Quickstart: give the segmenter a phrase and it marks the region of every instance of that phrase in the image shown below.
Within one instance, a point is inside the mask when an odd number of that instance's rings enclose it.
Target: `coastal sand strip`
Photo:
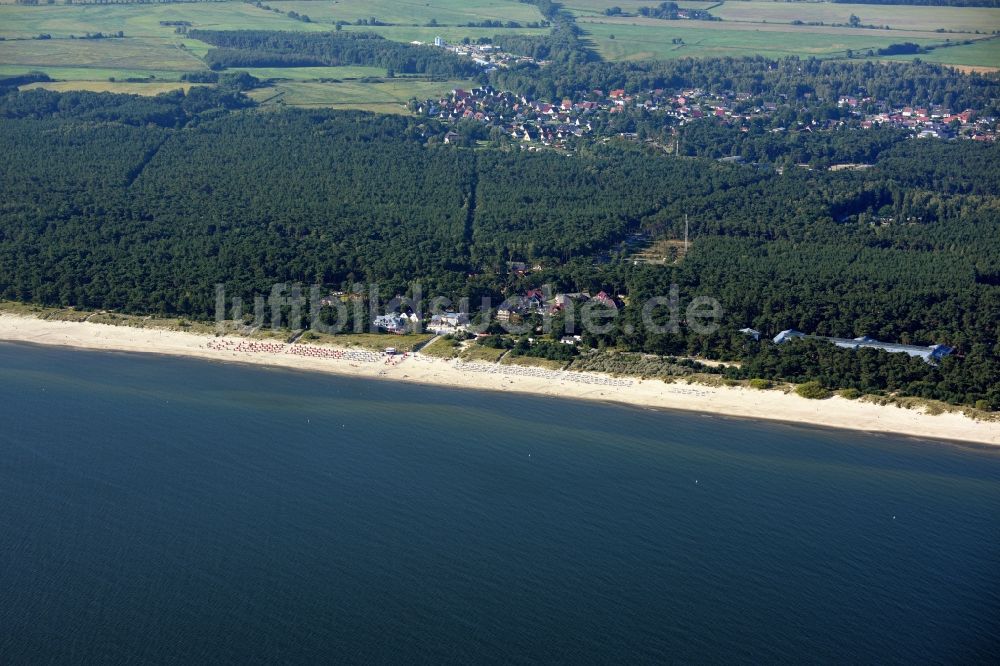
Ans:
[[[900,434],[917,437],[1000,445],[1000,423],[974,420],[959,413],[929,415],[919,411],[849,400],[838,397],[816,401],[777,391],[763,391],[737,387],[715,387],[683,383],[667,384],[659,380],[581,381],[565,377],[563,373],[476,372],[458,362],[419,356],[395,363],[362,362],[284,353],[254,353],[220,350],[215,337],[179,332],[89,323],[53,321],[4,314],[0,318],[0,340],[96,350],[162,354],[281,367],[384,380],[414,382],[455,388],[515,392],[566,398],[618,402],[636,406],[694,411],[721,415],[801,423],[854,430]]]

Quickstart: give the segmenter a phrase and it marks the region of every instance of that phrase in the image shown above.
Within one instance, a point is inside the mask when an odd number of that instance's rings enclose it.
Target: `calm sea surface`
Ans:
[[[448,390],[149,356],[79,352],[0,343],[0,663],[380,663],[681,662],[997,663],[1000,659],[1000,450],[504,394]]]

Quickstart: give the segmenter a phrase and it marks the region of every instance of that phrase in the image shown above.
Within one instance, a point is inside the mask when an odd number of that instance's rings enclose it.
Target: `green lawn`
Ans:
[[[339,20],[353,22],[358,19],[375,18],[382,22],[400,25],[424,25],[434,18],[441,25],[460,25],[487,20],[514,21],[524,23],[543,20],[535,6],[513,0],[431,0],[419,1],[393,0],[340,0],[336,2],[296,1],[276,0],[264,3],[275,8],[307,15],[314,21],[332,23]]]
[[[434,81],[407,79],[393,79],[375,83],[356,81],[342,81],[338,83],[299,81],[278,82],[273,86],[251,91],[250,96],[269,105],[279,104],[304,107],[324,107],[344,109],[359,109],[385,113],[406,113],[405,104],[412,97],[423,99],[440,96],[457,87],[475,87],[474,81]]]

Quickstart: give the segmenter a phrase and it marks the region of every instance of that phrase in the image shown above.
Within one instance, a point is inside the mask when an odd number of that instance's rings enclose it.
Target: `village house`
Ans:
[[[470,323],[469,316],[465,313],[460,313],[451,312],[432,315],[428,328],[432,332],[438,334],[448,334],[458,332],[465,329]]]
[[[496,320],[502,323],[511,322],[515,323],[521,321],[522,317],[517,305],[511,305],[507,306],[501,306],[497,311]]]
[[[605,292],[601,291],[590,300],[600,303],[608,307],[616,309],[620,306],[616,299]]]
[[[397,313],[390,313],[390,314],[378,316],[373,321],[374,326],[389,333],[398,334],[404,334],[407,329],[407,325],[409,322],[409,318],[405,318]]]

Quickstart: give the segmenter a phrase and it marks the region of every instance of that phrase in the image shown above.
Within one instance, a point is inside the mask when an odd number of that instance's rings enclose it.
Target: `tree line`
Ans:
[[[385,39],[374,33],[345,32],[311,33],[253,30],[217,31],[196,30],[188,32],[189,36],[215,46],[205,56],[206,63],[214,70],[237,67],[274,67],[358,65],[379,67],[403,74],[418,74],[454,78],[467,78],[480,74],[480,68],[473,62],[444,49],[423,45],[405,44]]]

